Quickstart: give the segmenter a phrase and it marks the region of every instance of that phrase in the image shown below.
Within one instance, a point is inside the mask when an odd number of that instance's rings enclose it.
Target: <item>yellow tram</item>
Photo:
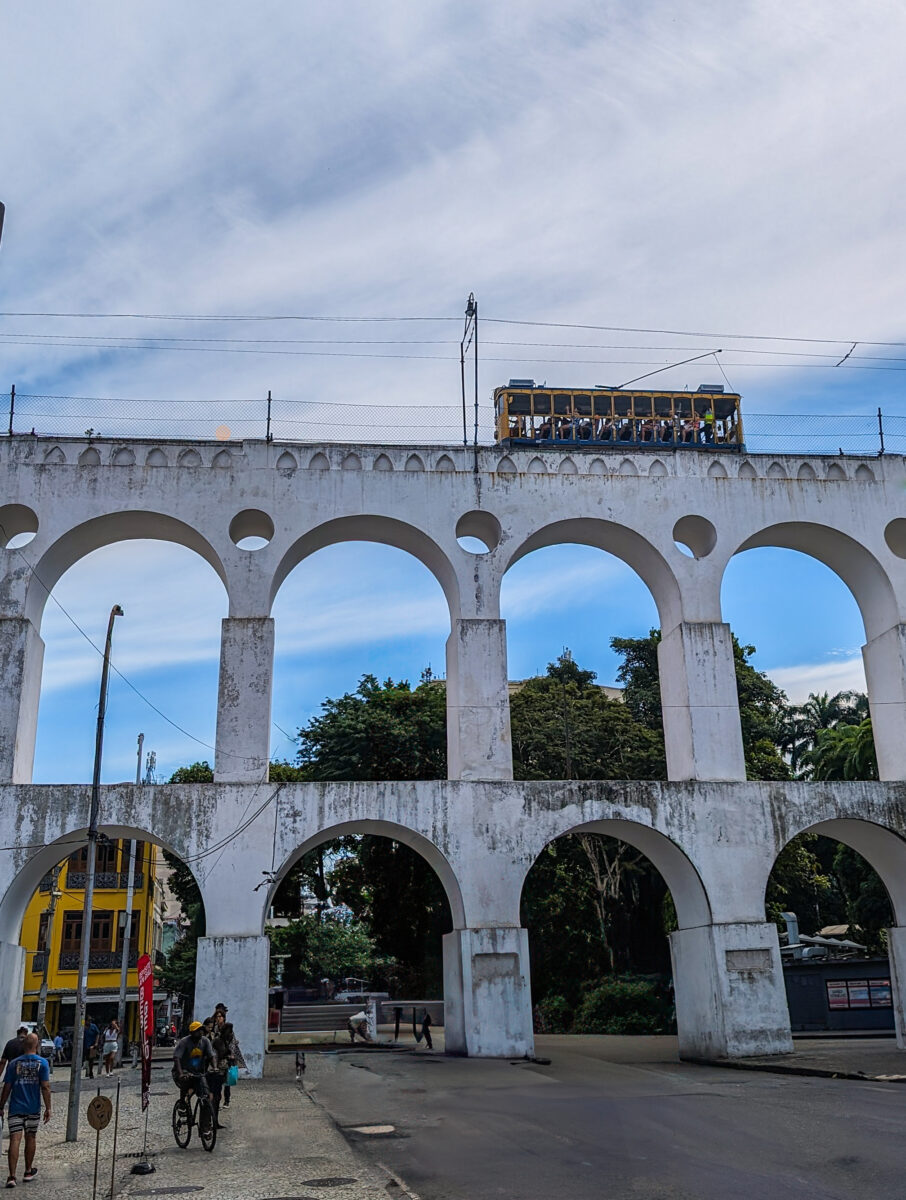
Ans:
[[[743,451],[744,446],[739,394],[725,392],[721,385],[702,384],[696,391],[643,391],[619,388],[565,389],[548,387],[527,379],[511,379],[507,385],[494,390],[496,440],[502,446],[539,446],[547,448],[683,448],[716,451]]]

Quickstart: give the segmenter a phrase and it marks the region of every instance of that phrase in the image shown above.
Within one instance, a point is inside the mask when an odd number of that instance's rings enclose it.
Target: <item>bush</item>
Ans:
[[[534,1028],[536,1033],[567,1033],[571,1030],[573,1014],[573,1008],[562,995],[551,995],[544,997],[534,1008]]]
[[[572,1025],[572,1032],[578,1033],[630,1035],[671,1033],[675,1030],[671,1003],[664,989],[651,979],[623,976],[608,979],[588,990],[581,1002]]]

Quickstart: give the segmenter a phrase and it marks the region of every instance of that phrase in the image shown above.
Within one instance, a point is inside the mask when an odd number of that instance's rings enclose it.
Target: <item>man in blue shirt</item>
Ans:
[[[37,1173],[34,1163],[37,1130],[39,1125],[41,1100],[44,1104],[43,1123],[49,1122],[51,1111],[50,1071],[47,1060],[37,1055],[39,1037],[33,1033],[25,1037],[25,1053],[11,1062],[8,1066],[0,1100],[0,1115],[10,1100],[8,1121],[9,1141],[8,1155],[9,1171],[6,1188],[15,1187],[20,1144],[24,1133],[25,1141],[25,1182],[33,1180]]]

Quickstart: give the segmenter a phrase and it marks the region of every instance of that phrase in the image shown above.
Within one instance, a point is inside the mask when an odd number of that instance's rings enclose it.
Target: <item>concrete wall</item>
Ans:
[[[519,911],[524,875],[549,840],[578,828],[612,834],[638,846],[661,869],[676,903],[680,926],[672,947],[683,1053],[708,1057],[789,1050],[775,930],[764,923],[764,888],[776,855],[794,834],[810,827],[848,841],[877,867],[891,895],[899,928],[892,934],[893,978],[901,980],[906,906],[906,702],[906,471],[903,459],[758,458],[702,452],[598,454],[478,451],[435,448],[244,443],[192,444],[15,438],[0,442],[0,547],[17,533],[38,531],[24,552],[0,548],[0,847],[0,953],[15,978],[21,914],[41,875],[63,855],[60,840],[86,828],[88,789],[30,786],[43,648],[39,634],[46,593],[81,556],[120,539],[151,538],[178,542],[205,558],[222,582],[230,605],[222,633],[214,784],[190,788],[105,788],[101,821],[110,834],[155,839],[191,863],[206,903],[207,935],[198,962],[201,1001],[226,999],[256,1071],[264,1048],[266,950],[262,877],[276,861],[281,876],[304,851],[341,832],[368,832],[400,838],[424,855],[438,873],[450,901],[455,929],[444,946],[450,1047],[476,1055],[525,1053],[532,1045],[528,960]],[[274,598],[289,572],[321,547],[353,539],[394,545],[416,556],[435,576],[448,604],[447,689],[449,781],[418,784],[267,785]],[[651,590],[661,621],[662,702],[670,783],[513,784],[505,629],[500,617],[500,588],[507,569],[533,550],[565,541],[599,547],[627,561]],[[820,558],[845,581],[859,605],[866,631],[864,654],[882,785],[746,784],[730,642],[719,599],[724,570],[734,553],[759,546],[783,546]],[[217,855],[208,848],[263,801],[261,814]],[[487,553],[467,553],[456,540],[464,534],[482,539]],[[251,533],[269,541],[249,552],[236,544]],[[897,1030],[906,1028],[898,989]],[[0,1005],[16,1007],[9,986]]]

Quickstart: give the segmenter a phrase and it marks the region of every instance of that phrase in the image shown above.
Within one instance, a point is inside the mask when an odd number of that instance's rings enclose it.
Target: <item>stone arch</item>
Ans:
[[[391,460],[388,455],[381,453],[375,461],[373,469],[376,471],[382,471],[386,472],[393,471],[393,465]]]
[[[71,853],[87,842],[87,827],[78,824],[47,843],[25,860],[16,872],[7,889],[0,899],[0,942],[19,943],[23,918],[27,907],[42,878]],[[114,839],[134,839],[153,843],[168,850],[183,861],[191,856],[187,847],[168,840],[140,825],[107,823],[102,820],[99,831]],[[204,879],[193,872],[205,903]]]
[[[354,541],[374,542],[395,547],[411,554],[425,565],[439,582],[449,605],[451,621],[457,619],[460,611],[459,584],[452,564],[444,551],[426,534],[414,526],[393,518],[375,515],[359,514],[332,519],[308,531],[291,546],[279,563],[271,584],[270,602],[272,606],[279,589],[289,574],[301,561],[317,551],[335,543]]]
[[[589,466],[589,474],[599,476],[607,473],[605,465],[602,459],[596,457]]]
[[[211,464],[212,467],[222,469],[230,468],[232,464],[232,455],[230,451],[224,448],[214,455]]]
[[[444,472],[446,473],[453,472],[455,469],[452,459],[444,453],[438,460],[436,464],[435,470],[439,472]]]
[[[179,465],[185,467],[199,467],[203,465],[203,461],[200,454],[194,449],[190,448],[182,451],[178,458]]]
[[[629,477],[638,475],[639,473],[637,466],[633,461],[627,458],[622,460],[619,470],[620,475]]]
[[[309,469],[314,470],[330,470],[330,464],[326,455],[321,452],[317,452],[312,458],[309,463]]]
[[[95,447],[92,446],[87,448],[79,455],[78,462],[79,466],[99,466],[101,461],[99,453]]]
[[[757,472],[751,462],[746,461],[741,464],[738,473],[738,477],[748,479],[757,479]]]
[[[571,457],[567,456],[560,460],[558,471],[558,475],[577,475],[578,471],[575,463]]]
[[[668,473],[666,466],[660,459],[656,458],[651,462],[648,473],[649,477],[665,477]]]
[[[776,461],[774,461],[769,466],[766,474],[768,478],[779,479],[784,479],[788,478],[787,472],[783,466],[783,465]]]
[[[854,478],[860,482],[876,482],[874,473],[870,467],[863,463],[858,466],[855,472]]]
[[[148,454],[146,458],[146,466],[153,467],[164,467],[168,465],[168,460],[166,454],[160,448],[154,447]]]
[[[515,474],[517,471],[515,464],[509,456],[505,456],[497,463],[496,472],[500,474]]]
[[[360,471],[362,468],[362,463],[360,457],[356,454],[350,451],[343,459],[341,463],[341,469],[347,471]]]
[[[226,572],[218,554],[207,540],[193,527],[169,515],[146,511],[120,511],[93,518],[70,529],[58,538],[44,553],[31,574],[26,591],[25,614],[38,629],[49,591],[55,586],[64,573],[78,561],[101,547],[121,541],[143,539],[174,542],[194,551],[210,564],[226,588]]]
[[[275,465],[278,471],[289,472],[295,471],[298,467],[298,463],[294,455],[288,451],[284,451],[279,457]]]
[[[515,549],[506,563],[504,570],[508,570],[523,557],[537,549],[563,543],[589,545],[613,554],[628,564],[641,578],[648,587],[655,601],[663,630],[669,633],[681,619],[682,609],[680,589],[673,571],[658,549],[642,536],[627,526],[598,518],[574,518],[552,523],[537,530]]]
[[[838,529],[811,522],[786,522],[767,527],[746,539],[732,553],[737,554],[752,548],[777,547],[798,551],[822,562],[839,576],[853,594],[862,616],[867,640],[889,629],[898,622],[896,599],[893,586],[886,572],[873,554],[854,538]]]
[[[419,455],[412,453],[407,459],[405,465],[405,470],[411,472],[422,472],[426,469],[424,463]]]
[[[801,480],[814,480],[817,478],[815,470],[810,463],[802,463],[799,468],[797,474],[797,478]]]
[[[838,817],[810,822],[806,820],[792,829],[785,830],[785,840],[777,846],[777,855],[795,837],[803,833],[816,833],[846,844],[862,856],[877,873],[883,883],[889,897],[896,925],[906,925],[906,837],[884,825],[863,817]],[[776,859],[769,864],[769,874],[773,867]],[[765,893],[769,878],[765,878]]]
[[[547,474],[548,470],[547,466],[541,458],[536,455],[530,462],[528,466],[528,473],[537,474]]]
[[[707,473],[710,478],[727,478],[728,474],[725,466],[719,461],[715,460],[710,465]]]
[[[129,447],[122,446],[114,451],[111,461],[114,466],[129,466],[134,465],[136,460],[133,450]]]
[[[834,481],[842,481],[847,479],[846,473],[843,467],[839,464],[835,462],[830,464],[827,471],[827,479]]]
[[[706,890],[698,871],[688,856],[678,844],[654,828],[635,821],[618,818],[603,818],[565,827],[546,839],[533,856],[525,871],[520,888],[521,895],[529,872],[545,846],[568,834],[593,833],[612,837],[631,845],[647,857],[664,878],[674,900],[679,929],[709,925],[712,919],[711,907]]]
[[[59,446],[54,446],[45,453],[43,461],[45,465],[60,465],[65,464],[66,460],[65,456],[62,450]]]
[[[450,908],[454,929],[466,928],[465,909],[461,886],[451,863],[434,843],[422,834],[404,825],[382,819],[351,819],[321,829],[307,838],[286,855],[273,878],[273,882],[266,898],[262,914],[262,933],[266,916],[279,886],[291,868],[308,853],[327,841],[346,835],[355,834],[385,837],[403,843],[421,856],[436,873],[444,889]]]

